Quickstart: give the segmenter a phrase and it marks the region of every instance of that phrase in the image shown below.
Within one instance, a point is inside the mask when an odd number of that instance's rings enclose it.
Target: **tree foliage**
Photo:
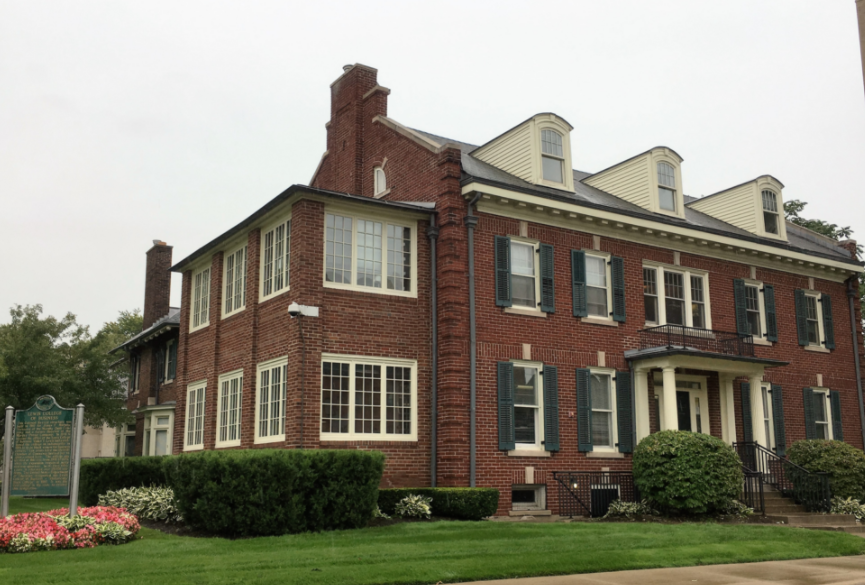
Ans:
[[[52,316],[42,316],[42,305],[23,306],[17,305],[10,310],[11,322],[0,326],[0,403],[4,407],[10,405],[18,409],[28,409],[40,395],[52,395],[61,406],[69,408],[80,403],[85,404],[85,425],[100,426],[106,422],[114,426],[130,421],[131,417],[124,408],[125,370],[118,370],[110,367],[115,357],[108,355],[108,350],[122,342],[117,342],[124,330],[132,327],[134,313],[121,313],[121,318],[92,337],[87,326],[81,325],[71,313],[59,319]],[[6,421],[0,419],[0,433]]]
[[[851,237],[853,232],[851,226],[840,227],[836,224],[829,223],[823,220],[803,218],[799,215],[807,205],[807,202],[796,200],[792,200],[784,203],[784,207],[785,217],[787,221],[806,228],[837,241]]]

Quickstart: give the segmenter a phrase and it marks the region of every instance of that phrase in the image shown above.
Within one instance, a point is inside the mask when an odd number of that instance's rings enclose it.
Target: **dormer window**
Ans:
[[[659,207],[663,210],[676,212],[676,188],[675,171],[673,166],[665,162],[658,162],[657,166],[659,201]]]
[[[543,180],[562,184],[564,175],[563,171],[564,155],[562,135],[555,131],[551,130],[541,130],[542,159],[542,164]]]
[[[374,195],[378,196],[384,193],[387,189],[387,182],[385,173],[382,167],[376,167],[374,170]]]
[[[779,235],[779,222],[777,201],[777,197],[775,193],[769,190],[762,190],[762,201],[764,224],[765,231],[769,234]]]

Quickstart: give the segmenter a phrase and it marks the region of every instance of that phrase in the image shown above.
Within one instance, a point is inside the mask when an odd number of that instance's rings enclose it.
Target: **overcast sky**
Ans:
[[[683,157],[684,192],[703,196],[769,172],[785,183],[784,198],[808,201],[807,215],[850,226],[865,241],[865,102],[854,0],[643,1],[489,2],[227,2],[15,1],[0,0],[0,251],[0,322],[8,322],[12,304],[42,304],[48,314],[74,313],[94,330],[125,309],[142,308],[146,250],[157,237],[173,245],[175,262],[243,219],[291,184],[307,184],[325,148],[325,123],[329,117],[329,85],[349,62],[378,67],[380,84],[390,88],[389,115],[408,126],[480,145],[537,112],[553,111],[572,123],[573,167],[594,172],[657,145],[671,146]],[[172,303],[179,303],[180,281],[174,277]]]

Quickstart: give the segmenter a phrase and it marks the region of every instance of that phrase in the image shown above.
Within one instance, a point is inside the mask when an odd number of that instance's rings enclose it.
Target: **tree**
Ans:
[[[124,325],[101,330],[95,337],[90,335],[88,328],[78,323],[75,316],[69,313],[61,319],[50,316],[42,317],[42,305],[24,306],[16,305],[10,311],[12,322],[0,327],[0,404],[22,410],[31,407],[39,396],[47,394],[54,396],[61,406],[69,408],[82,402],[85,406],[85,424],[98,427],[105,423],[115,427],[132,420],[125,408],[125,390],[123,382],[125,373],[109,367],[114,358],[107,353],[106,347],[115,342],[123,327],[128,326],[128,319],[123,319]],[[5,426],[5,420],[0,420],[0,434]]]
[[[135,335],[141,332],[143,328],[143,317],[140,310],[136,309],[132,311],[121,311],[116,321],[106,322],[97,335],[103,344],[106,351],[111,351]]]

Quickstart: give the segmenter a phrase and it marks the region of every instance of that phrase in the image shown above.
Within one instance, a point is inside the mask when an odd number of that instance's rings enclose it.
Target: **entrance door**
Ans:
[[[661,427],[663,428],[677,428],[681,430],[710,434],[708,404],[707,378],[703,376],[676,374],[676,407],[677,419],[674,424]],[[664,412],[664,403],[663,380],[661,373],[655,373],[654,380],[659,409],[659,415]]]
[[[676,391],[678,422],[678,429],[685,431],[692,431],[691,421],[690,394],[688,391]]]

